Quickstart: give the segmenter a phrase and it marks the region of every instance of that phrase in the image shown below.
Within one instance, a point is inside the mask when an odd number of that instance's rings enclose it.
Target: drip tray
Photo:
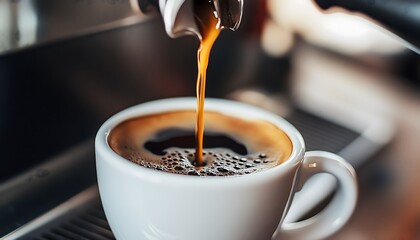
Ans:
[[[32,240],[82,240],[86,239],[93,240],[106,240],[115,239],[105,216],[99,196],[97,186],[93,186],[70,199],[44,215],[5,237],[5,239]]]

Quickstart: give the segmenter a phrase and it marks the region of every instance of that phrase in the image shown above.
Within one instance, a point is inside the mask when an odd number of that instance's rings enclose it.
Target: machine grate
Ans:
[[[337,124],[304,111],[296,109],[286,118],[289,121],[300,131],[304,139],[306,146],[306,151],[317,150],[322,150],[331,152],[335,153],[339,153],[343,149],[361,135],[361,134]]]
[[[70,211],[49,223],[19,239],[30,240],[28,239],[39,240],[111,240],[115,238],[106,219],[102,206],[98,197],[91,202]]]

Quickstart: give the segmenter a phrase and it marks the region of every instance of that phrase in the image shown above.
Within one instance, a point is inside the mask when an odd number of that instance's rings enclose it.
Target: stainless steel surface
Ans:
[[[92,185],[96,182],[95,166],[94,159],[94,149],[93,138],[80,144],[57,156],[53,157],[47,161],[7,181],[0,181],[0,236],[4,235],[33,219],[41,215]]]
[[[223,29],[224,28],[229,29],[234,31],[237,30],[241,22],[242,17],[243,13],[243,0],[214,0],[214,3],[216,11],[220,19],[220,23]]]
[[[95,185],[81,192],[75,196],[64,202],[58,206],[39,217],[1,238],[1,240],[14,240],[23,237],[27,234],[40,228],[54,221],[58,218],[68,213],[85,204],[89,203],[89,202],[98,198],[98,190],[96,185]]]
[[[44,0],[28,0],[24,1],[4,0],[0,0],[0,56],[18,50],[50,42],[112,29],[141,23],[157,15],[152,11],[148,11],[146,15],[140,11],[136,0],[62,0],[58,1]]]
[[[142,23],[158,16],[157,9],[149,6],[148,1],[126,0],[64,0],[58,1],[42,0],[15,1],[11,0],[0,0],[0,56],[24,49],[56,41],[90,34],[113,29]],[[168,34],[173,37],[188,35],[195,35],[201,38],[200,32],[195,24],[192,0],[171,0],[169,1],[160,1],[160,6]],[[215,12],[219,17],[222,28],[236,30],[241,22],[243,4],[243,0],[214,0]]]

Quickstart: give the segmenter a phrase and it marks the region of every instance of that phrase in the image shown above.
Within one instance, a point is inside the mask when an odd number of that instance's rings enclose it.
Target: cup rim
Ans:
[[[147,178],[153,181],[164,181],[169,180],[174,184],[178,182],[187,180],[189,183],[214,182],[226,181],[233,182],[238,182],[245,181],[257,178],[270,178],[287,171],[295,166],[300,164],[303,159],[305,148],[303,138],[299,131],[291,124],[280,116],[263,109],[254,106],[239,102],[230,100],[213,98],[206,98],[205,105],[205,110],[209,110],[218,112],[229,115],[240,115],[247,112],[247,118],[262,119],[271,122],[284,131],[292,143],[292,152],[286,161],[274,167],[250,174],[229,176],[193,176],[178,174],[164,172],[146,168],[130,161],[122,157],[112,150],[108,143],[107,139],[111,130],[125,120],[136,117],[153,114],[171,111],[186,110],[195,110],[197,102],[195,97],[178,97],[155,100],[135,105],[117,113],[104,122],[97,132],[95,139],[95,146],[96,162],[97,168],[101,161],[105,161],[114,168],[121,170],[129,174],[135,175],[142,178]]]

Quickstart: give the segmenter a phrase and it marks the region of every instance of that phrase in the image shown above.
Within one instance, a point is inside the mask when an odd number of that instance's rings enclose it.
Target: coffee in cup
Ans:
[[[281,129],[268,121],[247,119],[239,116],[231,116],[224,114],[210,111],[205,113],[206,125],[204,133],[204,140],[203,163],[198,166],[196,160],[194,123],[195,117],[195,111],[172,111],[137,117],[124,121],[112,129],[108,137],[108,142],[111,148],[122,157],[144,167],[176,174],[207,176],[224,176],[249,174],[271,168],[282,163],[290,156],[292,149],[291,141]]]

